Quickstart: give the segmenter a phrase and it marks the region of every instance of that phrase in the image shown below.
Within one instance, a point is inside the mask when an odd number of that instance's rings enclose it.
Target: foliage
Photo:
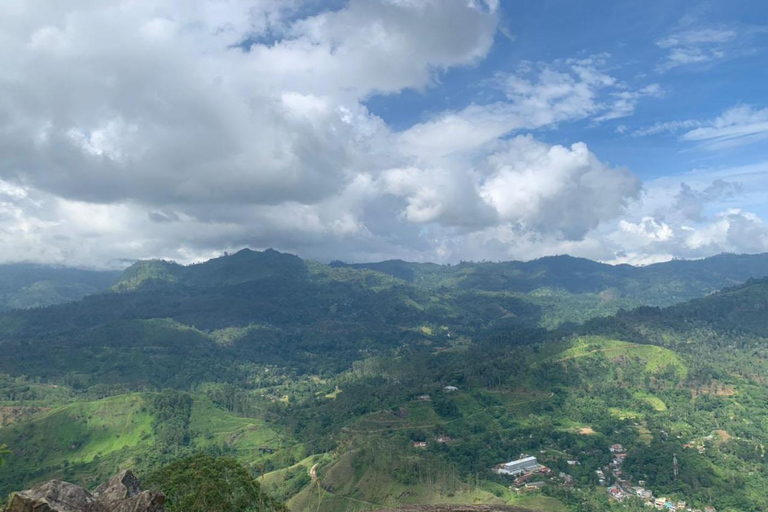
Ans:
[[[11,455],[12,453],[6,444],[0,444],[0,467],[6,465],[7,461],[7,457]]]
[[[213,457],[203,454],[198,454],[172,463],[150,474],[144,481],[145,486],[161,491],[166,494],[168,500],[166,508],[169,512],[280,512],[285,509],[282,505],[262,493],[258,483],[249,472],[234,459],[226,457]]]
[[[121,273],[114,271],[95,271],[58,267],[52,267],[30,264],[6,264],[0,266],[0,310],[36,308],[78,300],[88,295],[105,291],[118,279]]]
[[[189,267],[163,262],[140,263],[128,270],[111,293],[60,306],[0,315],[0,442],[12,445],[19,459],[0,471],[0,493],[50,477],[86,481],[102,478],[122,465],[145,473],[182,458],[164,477],[181,501],[199,478],[214,478],[227,456],[266,475],[264,489],[294,506],[322,510],[416,502],[527,502],[508,493],[509,481],[488,469],[525,453],[574,478],[573,489],[551,484],[536,498],[525,498],[534,506],[602,511],[614,508],[593,472],[611,462],[607,446],[618,441],[629,449],[624,470],[658,494],[727,510],[754,511],[768,508],[765,448],[768,443],[768,345],[768,280],[756,280],[670,308],[644,307],[601,318],[622,305],[674,303],[761,272],[765,257],[726,256],[695,262],[674,262],[637,269],[562,257],[519,263],[468,263],[452,266],[398,262],[358,265],[324,265],[273,252],[243,252]],[[249,491],[222,490],[237,505]],[[680,475],[676,480],[670,469],[673,455],[679,459]],[[189,456],[202,450],[208,457],[193,465]],[[456,393],[444,393],[447,385],[459,387]],[[315,466],[317,482],[308,474]]]

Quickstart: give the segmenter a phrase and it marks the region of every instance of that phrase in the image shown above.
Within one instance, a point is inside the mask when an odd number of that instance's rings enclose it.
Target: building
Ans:
[[[420,442],[413,442],[412,444],[414,448],[427,448],[427,442],[422,441]]]
[[[624,447],[620,444],[612,444],[609,449],[611,453],[623,453],[624,451]]]
[[[541,481],[537,481],[535,482],[530,482],[525,484],[525,490],[537,490],[542,488],[545,482]]]
[[[632,487],[633,492],[640,498],[645,500],[649,500],[653,498],[653,496],[652,491],[649,490],[642,487]]]
[[[444,390],[446,393],[450,393],[455,392],[459,390],[459,388],[454,386],[446,386],[445,385]]]
[[[436,442],[441,444],[445,444],[451,442],[452,440],[452,438],[448,436],[440,436],[436,438]]]
[[[416,401],[420,401],[427,402],[431,401],[431,396],[427,394],[423,394],[416,397]]]
[[[620,487],[616,486],[612,486],[607,489],[610,496],[618,501],[623,501],[626,497],[626,495]]]
[[[527,457],[506,463],[500,466],[497,470],[498,473],[507,475],[516,476],[536,471],[542,467],[537,461],[536,457]]]

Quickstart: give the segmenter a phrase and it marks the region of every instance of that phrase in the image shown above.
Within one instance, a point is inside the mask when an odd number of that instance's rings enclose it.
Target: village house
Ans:
[[[458,387],[452,386],[446,386],[443,388],[446,393],[449,393],[456,392],[460,389]]]
[[[619,487],[614,485],[608,488],[608,492],[610,496],[620,502],[624,500],[626,497],[626,495],[623,490]]]
[[[427,448],[427,442],[423,441],[414,441],[411,445],[415,448]]]
[[[610,452],[613,453],[623,453],[624,451],[624,447],[620,444],[614,444],[609,447]]]

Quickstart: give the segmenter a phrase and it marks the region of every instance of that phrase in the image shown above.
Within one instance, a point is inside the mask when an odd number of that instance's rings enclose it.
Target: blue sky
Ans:
[[[566,253],[612,263],[644,264],[676,258],[699,258],[723,252],[768,252],[768,7],[761,1],[371,0],[161,0],[155,2],[8,0],[0,4],[0,239],[3,261],[30,261],[102,268],[123,266],[136,259],[157,257],[192,262],[244,247],[276,248],[320,260],[372,261],[392,258],[425,261],[528,259]]]
[[[542,129],[538,135],[549,142],[563,144],[584,141],[605,159],[616,165],[628,166],[645,180],[695,169],[745,165],[768,157],[768,136],[760,143],[726,151],[697,151],[696,144],[679,140],[679,132],[640,136],[632,133],[661,123],[695,119],[712,120],[729,108],[740,105],[765,106],[768,99],[768,6],[762,2],[696,2],[671,0],[631,1],[594,1],[535,0],[531,1],[502,1],[501,28],[487,57],[476,66],[450,69],[440,75],[440,86],[420,91],[409,89],[397,94],[374,96],[365,104],[394,127],[405,129],[439,111],[462,108],[472,103],[486,103],[495,94],[484,85],[500,72],[511,72],[524,61],[537,62],[609,53],[606,66],[610,74],[635,87],[658,82],[665,92],[660,97],[639,102],[632,116],[598,124],[583,120]],[[703,49],[722,48],[725,55],[704,62],[682,65],[668,70],[658,69],[668,58],[670,50],[659,47],[658,42],[683,31],[732,31],[737,35],[723,45],[702,44]]]

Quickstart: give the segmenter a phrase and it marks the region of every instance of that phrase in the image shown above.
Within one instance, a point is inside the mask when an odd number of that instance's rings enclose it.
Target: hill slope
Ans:
[[[11,309],[21,309],[47,306],[81,299],[87,295],[104,291],[114,284],[122,273],[115,271],[93,271],[69,268],[44,266],[31,264],[7,264],[0,266],[0,311]]]

